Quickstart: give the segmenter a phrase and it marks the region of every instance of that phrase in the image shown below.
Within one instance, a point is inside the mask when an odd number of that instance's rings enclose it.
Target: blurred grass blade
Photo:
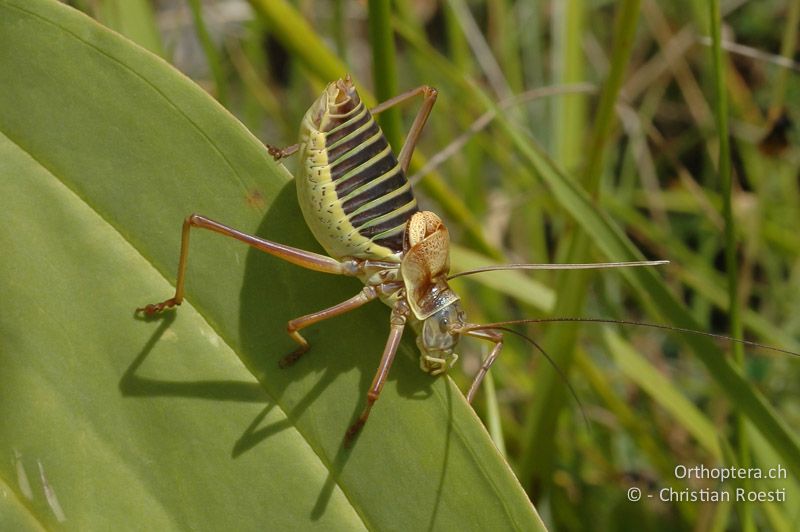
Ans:
[[[715,104],[714,110],[719,140],[718,166],[719,180],[723,205],[725,264],[729,305],[728,310],[731,336],[737,339],[742,339],[742,328],[738,287],[737,246],[732,206],[732,183],[730,142],[728,126],[728,109],[725,71],[720,41],[721,25],[719,0],[712,0],[709,4],[712,40],[712,52],[715,94],[714,100]],[[744,361],[744,352],[742,344],[736,343],[732,347],[737,364],[741,367]]]
[[[645,391],[700,443],[715,459],[719,459],[722,455],[717,437],[717,431],[713,424],[665,377],[660,373],[643,357],[639,354],[617,334],[608,329],[604,329],[603,334],[608,347],[617,367],[632,381]]]
[[[448,0],[449,5],[461,28],[477,62],[480,66],[489,83],[498,99],[506,99],[512,97],[512,91],[505,76],[479,28],[472,14],[464,0]]]
[[[224,106],[228,106],[227,83],[225,68],[222,62],[219,51],[212,38],[206,23],[201,0],[188,0],[188,4],[191,12],[196,35],[214,80],[214,97]]]
[[[285,0],[248,0],[252,7],[268,24],[269,28],[281,43],[322,81],[327,83],[342,77],[348,73],[348,68],[335,54],[328,49],[310,25],[294,7]],[[375,105],[374,98],[361,95],[368,105]]]
[[[755,465],[768,470],[782,464],[779,455],[775,453],[773,446],[755,429],[752,424],[747,424],[748,438],[751,445]],[[782,467],[783,475],[774,479],[763,479],[757,484],[757,489],[774,490],[785,490],[786,501],[795,501],[800,500],[800,482],[797,477]],[[797,519],[800,518],[800,506],[779,503],[774,505],[773,510],[768,511],[770,520],[772,524],[785,522],[792,523],[797,523]],[[774,528],[780,529],[778,524]],[[790,526],[785,530],[791,530]]]
[[[165,56],[162,42],[151,3],[147,0],[105,0],[95,4],[98,18],[102,23],[150,51],[160,56]]]
[[[487,428],[495,445],[502,456],[506,457],[506,451],[504,438],[502,428],[502,423],[494,379],[493,374],[488,372],[482,385],[484,389],[483,393],[486,402],[487,418]]]
[[[609,74],[603,84],[590,136],[589,148],[583,174],[584,187],[593,198],[598,195],[606,149],[614,124],[614,108],[628,65],[636,32],[640,0],[626,0],[615,5],[614,40]],[[557,419],[565,400],[565,390],[559,383],[559,377],[554,370],[545,369],[537,375],[535,386],[536,393],[533,406],[526,420],[526,436],[525,449],[520,468],[524,482],[539,489],[545,482],[552,465],[553,441],[550,435],[555,431]],[[557,301],[553,311],[555,316],[578,316],[583,306],[591,273],[584,271],[567,271],[557,276],[556,289]],[[577,326],[570,326],[552,330],[547,334],[545,345],[548,352],[552,353],[556,362],[565,372],[569,371],[577,337]],[[591,246],[589,236],[583,229],[576,232],[571,239],[560,244],[565,258],[562,262],[573,263],[590,262],[588,253]],[[507,128],[512,126],[503,121]]]
[[[394,31],[390,24],[391,16],[391,4],[383,0],[368,0],[368,20],[369,38],[372,54],[372,72],[376,98],[380,103],[398,95],[396,57],[394,42]],[[394,107],[384,111],[377,117],[381,128],[395,153],[399,153],[403,143],[402,125],[399,108]],[[417,106],[420,102],[414,102]]]
[[[554,3],[553,25],[553,59],[552,64],[556,66],[552,81],[553,86],[584,82],[584,57],[582,36],[584,32],[584,21],[588,6],[580,0],[569,0]],[[581,139],[588,126],[586,122],[586,95],[574,94],[555,99],[550,103],[552,111],[551,126],[552,151],[554,159],[560,167],[571,173],[578,169],[583,155],[583,144],[575,139]]]
[[[721,49],[721,21],[720,0],[711,0],[708,5],[709,9],[710,32],[712,39],[712,67],[714,83],[714,111],[718,140],[718,180],[723,203],[725,272],[727,277],[728,311],[730,323],[730,335],[736,339],[741,339],[743,335],[738,284],[738,267],[736,231],[732,208],[732,183],[730,141],[728,126],[728,98],[726,85],[727,77]],[[738,411],[734,421],[735,430],[733,440],[736,447],[737,462],[740,467],[747,468],[751,465],[751,460],[746,429],[746,417]],[[751,505],[738,505],[738,509],[743,530],[748,531],[757,530]],[[740,372],[744,366],[744,349],[741,343],[735,343],[731,346],[733,353],[733,359]],[[741,484],[749,492],[753,484],[749,479],[743,479]]]
[[[785,27],[781,44],[780,57],[791,60],[795,55],[797,49],[798,35],[800,32],[800,0],[787,0],[788,8],[788,12],[785,19]],[[780,68],[777,73],[777,81],[773,83],[773,88],[771,98],[769,113],[769,119],[776,120],[780,115],[783,110],[790,72],[788,68]]]

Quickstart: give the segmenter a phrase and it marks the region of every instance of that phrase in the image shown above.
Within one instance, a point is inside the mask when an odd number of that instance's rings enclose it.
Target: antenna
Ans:
[[[590,269],[601,269],[631,267],[654,266],[669,264],[669,260],[657,260],[655,261],[608,262],[604,263],[572,264],[528,264],[524,263],[496,265],[482,267],[453,274],[447,277],[448,280],[463,276],[491,271],[512,270],[567,270]]]

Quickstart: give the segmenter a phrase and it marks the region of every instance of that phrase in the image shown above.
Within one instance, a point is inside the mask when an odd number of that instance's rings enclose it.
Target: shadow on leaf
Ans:
[[[162,315],[161,322],[151,337],[126,370],[120,380],[118,386],[123,396],[165,396],[197,398],[222,401],[255,402],[267,402],[269,398],[257,382],[232,381],[228,380],[191,381],[181,382],[140,377],[136,373],[159,340],[175,319],[175,311],[170,311]]]

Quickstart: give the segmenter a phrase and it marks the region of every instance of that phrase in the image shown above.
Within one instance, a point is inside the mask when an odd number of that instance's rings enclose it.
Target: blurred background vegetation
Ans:
[[[800,351],[800,148],[800,67],[799,60],[800,0],[673,1],[541,0],[296,0],[74,0],[69,3],[160,56],[200,84],[265,143],[294,144],[302,115],[326,83],[350,71],[371,103],[424,83],[437,87],[441,93],[410,170],[421,205],[444,216],[454,243],[454,271],[492,262],[585,262],[626,259],[599,252],[568,204],[553,195],[547,176],[582,185],[595,208],[625,232],[647,258],[672,260],[657,272],[698,328]],[[511,338],[475,406],[548,525],[560,529],[793,529],[800,520],[800,490],[788,454],[797,451],[796,433],[800,423],[800,365],[788,356],[746,348],[743,356],[730,355],[754,392],[768,401],[770,414],[787,436],[783,449],[758,425],[747,400],[722,391],[709,365],[684,345],[686,335],[643,328],[546,324],[521,330],[541,344],[568,379],[578,399],[572,398],[565,380],[524,342]],[[594,273],[484,274],[454,282],[473,322],[555,316],[584,316],[678,324],[639,288],[633,290],[617,270]],[[742,505],[659,501],[658,489],[720,489],[715,480],[676,480],[675,465],[734,465],[772,467],[782,463],[790,468],[787,480],[745,483],[748,489],[786,489],[786,503]],[[396,151],[417,108],[413,104],[380,118]],[[477,368],[485,346],[467,340],[456,380],[463,389]],[[626,489],[635,485],[656,496],[634,505],[626,500]],[[713,29],[721,30],[721,61],[714,62]],[[722,341],[718,358],[737,350]]]

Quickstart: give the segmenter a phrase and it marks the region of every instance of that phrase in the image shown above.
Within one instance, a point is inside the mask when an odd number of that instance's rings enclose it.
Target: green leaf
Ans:
[[[413,340],[406,338],[379,403],[352,451],[341,447],[344,431],[360,411],[388,331],[388,309],[377,304],[311,329],[312,351],[289,370],[278,370],[277,361],[293,347],[284,330],[286,320],[337,303],[360,289],[355,281],[305,271],[208,232],[193,234],[185,304],[153,322],[135,319],[134,308],[172,295],[182,218],[195,210],[237,228],[303,248],[318,249],[302,222],[290,176],[270,160],[260,143],[202,91],[157,58],[55,1],[0,0],[0,239],[4,252],[0,265],[0,450],[8,459],[0,461],[0,528],[47,528],[102,529],[126,523],[137,529],[476,529],[541,529],[541,521],[469,406],[448,379],[435,379],[419,371]]]

